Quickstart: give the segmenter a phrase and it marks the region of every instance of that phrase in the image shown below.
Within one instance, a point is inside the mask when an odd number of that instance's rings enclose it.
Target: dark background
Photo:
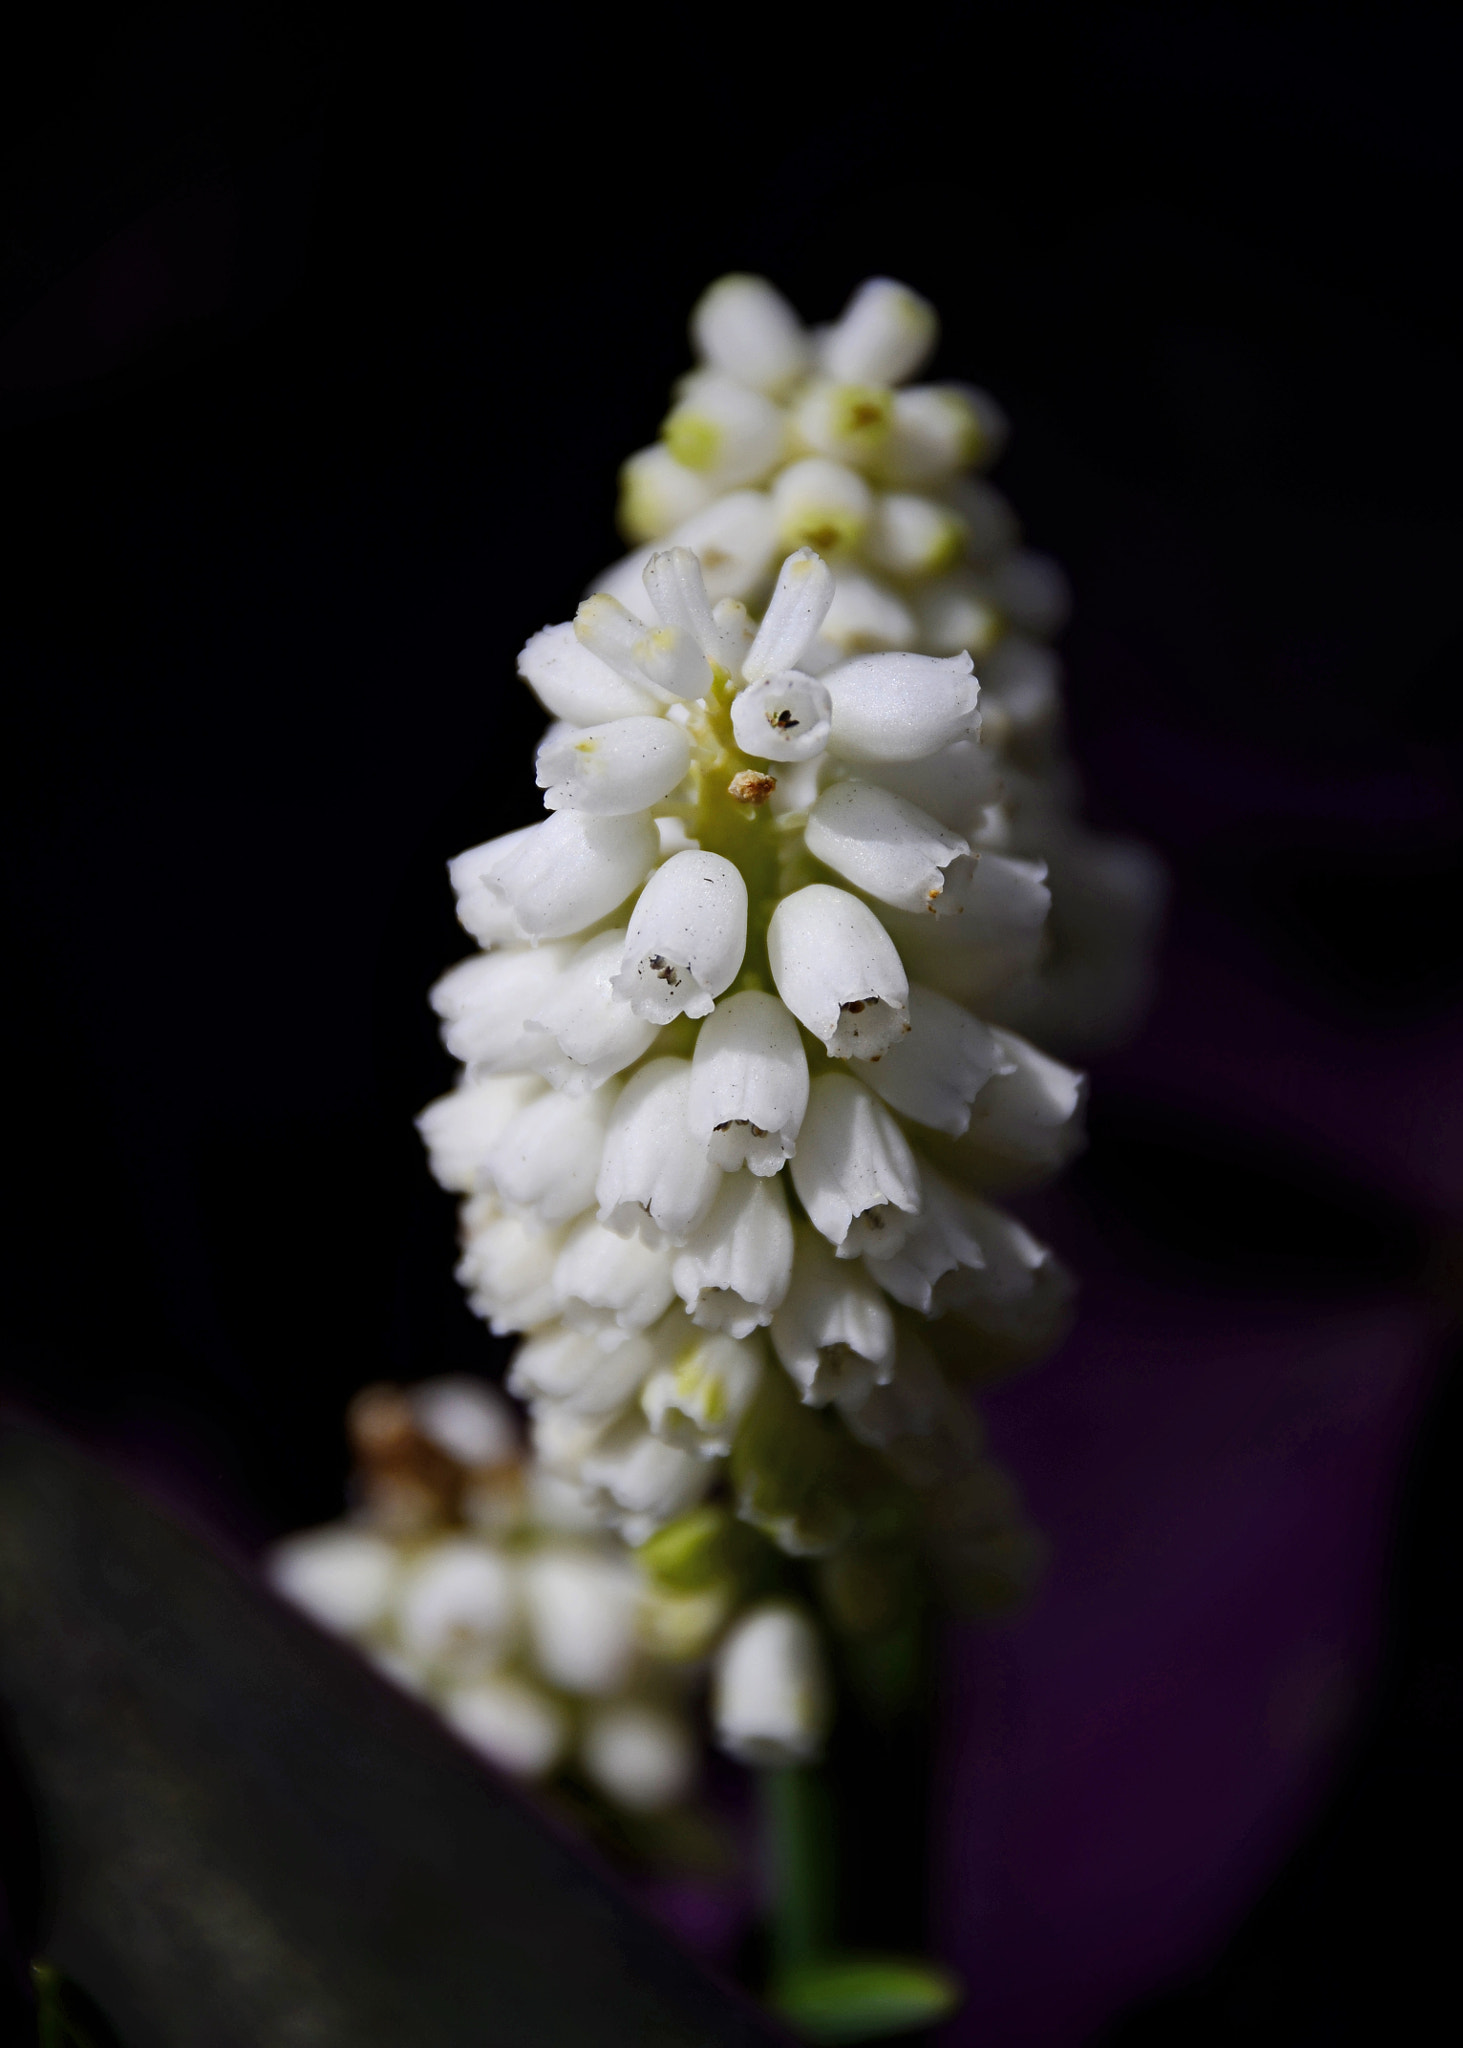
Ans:
[[[1215,903],[1317,1015],[1359,1023],[1444,1017],[1463,992],[1459,938],[1457,29],[1444,9],[988,6],[887,17],[739,17],[717,41],[672,18],[410,8],[375,14],[301,6],[44,11],[0,67],[0,423],[3,427],[7,1155],[14,1192],[1,1286],[9,1389],[243,1545],[338,1511],[343,1399],[365,1380],[483,1366],[485,1339],[452,1285],[452,1206],[427,1184],[409,1118],[449,1077],[422,991],[463,950],[442,874],[446,856],[536,813],[527,753],[538,719],[511,658],[611,557],[615,466],[655,433],[697,291],[728,267],[763,270],[821,320],[863,275],[886,270],[930,295],[946,322],[938,370],[988,383],[1016,425],[998,480],[1077,588],[1069,654],[1073,732],[1096,819],[1163,845],[1185,904]],[[1398,1541],[1393,1639],[1369,1739],[1323,1826],[1208,1979],[1123,2023],[1113,2041],[1341,2040],[1455,1993],[1438,1868],[1458,1730],[1457,1411],[1443,1394],[1425,1432]],[[1322,1292],[1370,1264],[1379,1282],[1412,1283],[1450,1221],[1205,1127],[1157,1132],[1102,1088],[1082,1199],[1240,1286],[1273,1280],[1277,1259]],[[1378,816],[1307,804],[1317,771],[1395,773],[1411,796]],[[1205,809],[1174,795],[1171,761],[1213,758]]]

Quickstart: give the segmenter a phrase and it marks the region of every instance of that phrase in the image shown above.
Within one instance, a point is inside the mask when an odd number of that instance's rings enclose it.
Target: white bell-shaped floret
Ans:
[[[472,956],[444,974],[429,993],[432,1007],[443,1020],[443,1040],[450,1052],[482,1074],[528,1070],[531,1049],[524,1021],[553,987],[574,951],[569,945],[555,944],[532,948],[525,947]]]
[[[930,303],[905,286],[887,278],[871,278],[858,287],[837,323],[824,335],[820,349],[821,364],[829,376],[844,381],[898,385],[912,376],[931,353],[939,336],[938,314]]]
[[[810,548],[825,556],[858,545],[867,529],[874,510],[874,498],[867,483],[856,471],[823,456],[811,456],[787,465],[777,476],[770,491],[777,538],[789,549]]]
[[[781,410],[771,399],[717,370],[703,370],[684,380],[679,400],[662,423],[661,438],[674,459],[721,490],[759,481],[782,456],[786,428]]]
[[[516,1462],[521,1451],[517,1421],[511,1405],[493,1385],[468,1375],[452,1374],[416,1384],[407,1394],[413,1422],[419,1434],[456,1462],[468,1468],[482,1470]]]
[[[564,1239],[564,1230],[504,1211],[495,1193],[476,1195],[463,1209],[463,1249],[454,1277],[469,1291],[469,1307],[488,1322],[495,1336],[535,1328],[558,1312],[560,1297],[553,1277]]]
[[[713,1673],[712,1716],[718,1745],[743,1764],[763,1769],[811,1764],[820,1754],[830,1714],[830,1692],[823,1656],[814,1627],[800,1609],[778,1601],[761,1604],[740,1618],[718,1649]]]
[[[931,577],[955,566],[965,550],[966,535],[963,523],[951,508],[927,497],[907,492],[884,492],[878,497],[864,546],[869,560],[878,568],[898,578]]]
[[[804,839],[809,852],[858,888],[895,908],[944,916],[961,914],[974,865],[968,842],[910,802],[873,783],[848,778],[822,791],[808,816]]]
[[[480,1541],[465,1536],[438,1542],[412,1564],[404,1579],[395,1617],[401,1644],[409,1659],[421,1666],[438,1668],[465,1677],[497,1662],[509,1646],[518,1618],[518,1591],[514,1567],[503,1553]]]
[[[869,763],[920,759],[979,732],[979,687],[969,655],[940,658],[904,653],[867,655],[828,671],[823,678],[832,700],[833,714],[829,749],[844,760]]]
[[[631,915],[620,973],[613,978],[614,991],[639,1016],[665,1025],[681,1013],[696,1019],[710,1014],[716,997],[726,989],[740,970],[746,943],[748,897],[745,882],[736,867],[722,856],[697,850],[678,853],[652,874]]]
[[[808,384],[798,398],[792,417],[797,440],[815,452],[864,469],[875,465],[893,424],[893,392],[878,384],[841,382],[832,378],[816,378]]]
[[[910,802],[957,833],[967,835],[975,829],[987,808],[998,800],[1003,786],[998,757],[993,749],[971,739],[961,739],[933,754],[913,762],[882,762],[864,767],[864,777]]]
[[[682,728],[663,717],[629,717],[612,723],[566,730],[543,740],[536,755],[536,775],[548,810],[573,810],[598,816],[615,817],[643,810],[668,795],[685,776],[690,766],[690,745]]]
[[[653,1435],[704,1458],[726,1456],[760,1383],[764,1360],[759,1341],[737,1340],[722,1332],[691,1332],[689,1341],[647,1379],[641,1391],[640,1406]]]
[[[986,1154],[994,1160],[1034,1171],[1055,1171],[1071,1158],[1082,1142],[1081,1113],[1087,1088],[1083,1074],[1041,1052],[1015,1033],[997,1029],[992,1035],[1001,1055],[1001,1066],[975,1099],[966,1143],[960,1153]]]
[[[455,1192],[472,1193],[492,1184],[483,1164],[496,1139],[512,1117],[541,1091],[536,1075],[508,1074],[476,1078],[430,1104],[416,1119],[416,1127],[428,1149],[430,1170],[440,1186]]]
[[[980,1262],[962,1260],[957,1268],[950,1269],[934,1287],[934,1309],[952,1308],[967,1312],[984,1304],[998,1309],[1021,1303],[1031,1295],[1042,1271],[1051,1261],[1051,1251],[1014,1217],[959,1190],[949,1190],[953,1201],[959,1208],[963,1224],[980,1243],[982,1255]]]
[[[1039,958],[1051,895],[1046,882],[1046,862],[1022,860],[986,850],[980,857],[964,891],[964,907],[960,918],[937,924],[928,917],[891,910],[887,914],[889,926],[916,977],[965,1002],[983,1002],[1030,970]]]
[[[726,1174],[714,1205],[685,1246],[675,1256],[672,1271],[675,1289],[693,1320],[704,1328],[724,1330],[738,1339],[767,1324],[787,1291],[793,1267],[793,1234],[780,1178],[762,1178],[744,1173]]]
[[[733,273],[715,282],[699,299],[690,319],[694,347],[705,362],[749,387],[777,396],[806,370],[811,350],[795,310],[764,278]]]
[[[986,451],[992,440],[997,410],[987,395],[964,385],[919,385],[894,393],[891,429],[879,451],[876,468],[882,481],[895,486],[941,485],[975,463],[987,459]]]
[[[895,1351],[894,1323],[888,1304],[857,1262],[839,1260],[822,1236],[807,1226],[799,1227],[793,1281],[771,1324],[773,1348],[807,1405],[822,1406],[835,1399],[856,1399],[861,1391],[892,1376]]]
[[[639,1416],[625,1418],[602,1437],[580,1467],[580,1484],[603,1520],[616,1528],[626,1541],[636,1546],[703,1497],[713,1482],[714,1470],[705,1460],[652,1434]]]
[[[785,1006],[776,997],[750,990],[723,1000],[701,1027],[695,1048],[686,1119],[695,1140],[704,1145],[713,1164],[729,1173],[746,1164],[756,1176],[774,1174],[793,1152],[808,1099],[809,1083],[807,1061],[797,1027]]]
[[[855,1062],[858,1073],[893,1110],[931,1128],[959,1137],[970,1123],[972,1103],[1007,1060],[999,1037],[961,1005],[927,988],[912,983],[909,992],[910,1031],[876,1060]]]
[[[549,1546],[527,1556],[522,1566],[525,1609],[536,1664],[550,1684],[572,1694],[603,1697],[621,1691],[634,1663],[638,1575],[628,1559],[576,1546]]]
[[[684,631],[700,649],[705,659],[732,674],[738,673],[747,647],[745,611],[729,599],[722,602],[731,608],[719,620],[708,596],[701,565],[693,550],[678,545],[653,554],[643,572],[643,584],[661,621]]]
[[[600,1157],[615,1100],[614,1082],[596,1092],[573,1096],[549,1091],[524,1107],[504,1127],[485,1158],[485,1168],[501,1197],[513,1207],[534,1212],[545,1224],[562,1223],[581,1213],[593,1202]]]
[[[742,664],[742,675],[749,684],[797,667],[806,649],[815,638],[834,598],[834,579],[826,564],[810,547],[803,547],[790,554],[782,565],[777,582],[751,648]]]
[[[631,680],[608,666],[578,639],[572,620],[544,628],[529,640],[519,656],[519,672],[545,706],[556,717],[576,726],[595,725],[622,718],[658,712],[659,700],[642,679]]]
[[[662,441],[637,451],[622,464],[619,477],[618,523],[622,532],[633,542],[653,541],[705,506],[714,494],[715,484],[707,477],[685,467]]]
[[[898,1248],[920,1206],[920,1174],[910,1147],[886,1107],[848,1074],[824,1074],[813,1084],[791,1171],[797,1195],[812,1224],[843,1258],[888,1256]]]
[[[395,1547],[379,1536],[341,1523],[297,1534],[275,1545],[265,1562],[268,1579],[275,1590],[322,1627],[348,1637],[361,1637],[380,1625],[387,1616],[398,1583],[400,1563]]]
[[[921,1215],[894,1256],[877,1261],[869,1268],[881,1287],[904,1305],[929,1316],[936,1306],[935,1289],[942,1279],[963,1269],[980,1272],[985,1262],[983,1243],[975,1227],[980,1208],[926,1164],[922,1171],[923,1203]]]
[[[614,1701],[587,1713],[579,1745],[579,1760],[588,1779],[616,1805],[635,1813],[658,1813],[684,1800],[693,1789],[696,1776],[696,1746],[685,1718],[657,1706],[634,1701]]]
[[[609,1124],[595,1189],[601,1224],[623,1237],[637,1232],[648,1244],[683,1244],[712,1205],[722,1179],[721,1169],[709,1159],[705,1143],[694,1134],[687,1116],[692,1077],[691,1061],[660,1057],[638,1070],[622,1091]]]
[[[834,599],[822,626],[818,646],[835,649],[834,660],[823,664],[820,674],[843,659],[859,656],[873,650],[895,650],[907,648],[916,641],[919,632],[915,615],[901,597],[873,578],[851,570],[840,569]]]
[[[907,1329],[899,1333],[894,1377],[885,1385],[872,1388],[860,1401],[838,1404],[844,1420],[855,1440],[881,1453],[904,1483],[923,1488],[959,1479],[980,1463],[986,1436],[974,1407],[950,1386],[927,1346]]]
[[[526,1340],[516,1350],[507,1383],[510,1393],[527,1402],[549,1401],[569,1413],[590,1417],[613,1415],[628,1403],[663,1359],[664,1347],[653,1332],[629,1338],[609,1351],[594,1336],[573,1328],[555,1327]]]
[[[831,730],[831,699],[821,681],[795,670],[780,671],[742,690],[732,701],[731,722],[737,745],[745,753],[773,764],[804,762],[815,758],[826,750]]]
[[[453,863],[453,886],[463,887],[471,864],[471,882],[498,897],[511,912],[524,936],[536,940],[562,938],[583,929],[616,908],[642,881],[656,855],[659,841],[647,816],[599,817],[563,810],[527,830],[487,844]]]
[[[812,884],[780,900],[772,916],[767,939],[769,961],[778,992],[789,1009],[835,1057],[871,1057],[883,1051],[907,1030],[908,983],[895,946],[875,914],[855,897],[826,884]]]
[[[441,1707],[445,1721],[465,1744],[510,1776],[528,1781],[540,1779],[553,1769],[567,1747],[569,1734],[568,1718],[558,1703],[540,1689],[519,1678],[499,1674],[447,1691]]]
[[[456,898],[456,914],[461,925],[486,949],[521,944],[527,937],[501,891],[484,879],[480,869],[486,856],[496,862],[511,844],[526,841],[538,827],[529,826],[459,854],[448,863],[449,880]]]
[[[606,1229],[591,1217],[576,1226],[555,1263],[554,1282],[567,1320],[575,1327],[597,1333],[609,1341],[647,1329],[664,1313],[674,1295],[668,1250],[646,1246],[638,1237],[624,1238]]]
[[[641,1018],[613,992],[612,979],[621,964],[626,935],[623,927],[598,934],[572,955],[524,1023],[521,1043],[523,1060],[555,1088],[571,1095],[595,1089],[647,1051],[658,1030],[654,1021]]]

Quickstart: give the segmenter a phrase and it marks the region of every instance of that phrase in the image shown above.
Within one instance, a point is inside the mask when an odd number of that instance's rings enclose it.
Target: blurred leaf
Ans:
[[[45,1437],[8,1428],[0,1432],[0,1695],[35,1802],[54,1912],[42,1935],[46,1960],[88,1989],[130,2048],[390,2048],[425,2040],[437,2048],[598,2048],[632,2041],[650,2048],[751,2048],[777,2038],[770,2022],[700,1971],[523,1797],[464,1750],[433,1717],[86,1459]]]
[[[834,2042],[857,2042],[883,2038],[927,2027],[949,2016],[961,2003],[962,1993],[957,1978],[941,1967],[916,1959],[862,1955],[814,1960],[783,1972],[773,1990],[772,2005],[808,2040]]]

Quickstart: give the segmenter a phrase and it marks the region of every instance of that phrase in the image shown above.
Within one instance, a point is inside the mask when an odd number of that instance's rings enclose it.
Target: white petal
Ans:
[[[541,1325],[558,1312],[559,1296],[553,1276],[564,1239],[563,1227],[546,1227],[531,1219],[503,1212],[496,1194],[476,1195],[463,1209],[464,1248],[454,1276],[469,1292],[469,1307],[488,1321],[495,1335],[504,1335]]]
[[[502,1553],[476,1539],[460,1537],[437,1542],[414,1562],[405,1578],[397,1610],[397,1627],[404,1650],[414,1663],[451,1669],[462,1674],[497,1660],[518,1625],[518,1587],[513,1567]]]
[[[717,1166],[731,1173],[746,1163],[757,1176],[775,1173],[794,1149],[809,1093],[808,1066],[796,1025],[783,1003],[766,993],[748,991],[723,1000],[701,1027],[695,1048],[687,1110],[689,1128]]]
[[[787,1289],[792,1269],[794,1239],[780,1180],[738,1173],[725,1176],[715,1204],[684,1248],[674,1256],[673,1282],[694,1321],[706,1328],[721,1329],[740,1339],[768,1322]]]
[[[576,933],[614,909],[640,883],[655,857],[658,839],[645,815],[599,818],[566,811],[555,814],[524,832],[511,834],[459,857],[452,865],[454,885],[460,888],[468,877],[498,897],[511,911],[524,935],[533,939],[560,938]]]
[[[886,278],[873,278],[860,285],[837,323],[825,337],[820,353],[823,367],[830,376],[846,382],[902,383],[915,373],[934,348],[939,332],[938,315],[929,303],[904,286]]]
[[[485,1169],[503,1199],[517,1208],[533,1210],[544,1223],[566,1222],[592,1204],[601,1150],[614,1101],[616,1083],[610,1083],[597,1092],[573,1096],[550,1091],[516,1113],[499,1135],[486,1157]]]
[[[704,361],[753,388],[776,396],[805,370],[811,352],[793,307],[763,278],[733,273],[712,284],[697,303],[691,318],[692,338]]]
[[[664,1057],[647,1063],[624,1087],[608,1129],[596,1190],[600,1223],[623,1237],[637,1231],[651,1245],[665,1242],[680,1246],[706,1213],[720,1188],[721,1172],[708,1158],[706,1144],[692,1132],[687,1114],[692,1075],[690,1061]]]
[[[975,1228],[978,1206],[925,1164],[922,1174],[924,1203],[920,1217],[894,1256],[876,1261],[869,1269],[882,1288],[900,1302],[927,1315],[935,1308],[935,1288],[943,1278],[965,1268],[979,1272],[986,1258],[981,1239]]]
[[[968,654],[943,659],[906,653],[866,655],[827,672],[823,679],[834,704],[830,751],[849,761],[918,760],[979,732],[978,686]]]
[[[664,1313],[674,1295],[668,1250],[644,1246],[638,1237],[622,1238],[589,1217],[578,1225],[560,1253],[554,1271],[554,1285],[563,1304],[564,1317],[576,1327],[613,1340],[618,1333],[633,1335],[650,1327]]]
[[[964,551],[966,536],[962,521],[949,507],[921,495],[902,492],[886,492],[879,495],[865,544],[868,557],[875,566],[896,577],[932,577],[954,566]]]
[[[541,743],[536,756],[537,782],[545,791],[545,805],[548,810],[571,809],[600,816],[620,816],[644,809],[666,796],[687,775],[691,746],[679,726],[662,717],[630,717],[608,724],[570,729]]]
[[[528,641],[519,657],[519,672],[551,714],[575,725],[591,725],[659,710],[659,701],[642,680],[631,681],[608,666],[578,640],[572,620],[545,628]]]
[[[710,603],[699,559],[690,547],[676,546],[653,554],[643,573],[644,586],[663,624],[678,627],[693,640],[707,661],[738,674],[745,649],[744,616],[719,622]]]
[[[909,992],[910,1031],[875,1060],[854,1062],[860,1075],[892,1109],[930,1127],[958,1137],[970,1123],[971,1103],[1004,1065],[1006,1057],[1000,1037],[956,1002],[922,986],[911,984]]]
[[[610,981],[620,962],[626,937],[623,927],[599,934],[574,953],[524,1024],[523,1060],[555,1088],[574,1095],[596,1088],[642,1055],[656,1036],[656,1024],[639,1018],[613,992]]]
[[[1008,986],[1037,962],[1051,899],[1044,862],[1018,860],[989,850],[982,853],[964,895],[964,911],[958,919],[938,923],[927,917],[891,910],[886,917],[917,976],[962,1001],[979,1002]]]
[[[796,668],[802,655],[817,634],[834,598],[834,580],[825,562],[810,548],[803,546],[786,558],[752,647],[741,667],[745,680],[751,684],[783,671]]]
[[[1001,1067],[975,1098],[966,1145],[959,1149],[979,1162],[981,1156],[1033,1170],[1053,1171],[1065,1164],[1081,1143],[1081,1112],[1087,1090],[1083,1074],[1046,1055],[1013,1032],[997,1029],[992,1035],[1002,1056]]]
[[[813,884],[779,901],[767,931],[769,961],[778,991],[790,1011],[837,1057],[873,1057],[906,1031],[908,984],[894,944],[875,914],[856,898],[829,885]]]
[[[845,1257],[891,1255],[904,1240],[910,1218],[920,1209],[920,1173],[907,1143],[890,1113],[857,1081],[847,1074],[824,1074],[812,1086],[808,1108],[790,1170],[799,1200],[815,1228]]]
[[[532,1781],[544,1777],[555,1765],[567,1746],[569,1724],[562,1708],[549,1695],[513,1676],[495,1675],[448,1691],[440,1708],[446,1722],[463,1742],[510,1776]]]
[[[662,1812],[688,1797],[696,1778],[696,1747],[685,1718],[641,1702],[612,1702],[590,1713],[580,1741],[580,1760],[587,1777],[615,1804],[636,1813]]]
[[[746,754],[775,763],[795,763],[813,759],[825,750],[831,733],[831,699],[821,681],[795,670],[776,673],[742,690],[732,701],[731,722],[737,745]]]
[[[739,1340],[723,1333],[691,1331],[690,1341],[652,1375],[641,1390],[640,1407],[654,1435],[702,1458],[728,1455],[739,1427],[759,1386],[764,1362],[759,1342]]]
[[[777,475],[772,487],[772,506],[777,537],[787,549],[810,548],[825,556],[856,545],[862,539],[872,516],[874,501],[868,485],[857,472],[827,458],[816,455],[790,464]]]
[[[663,421],[660,436],[673,458],[721,491],[755,482],[765,475],[780,459],[786,434],[782,410],[765,396],[717,370],[699,372],[683,384],[681,399]]]
[[[798,1231],[793,1279],[786,1298],[772,1320],[772,1341],[778,1357],[807,1405],[822,1406],[835,1399],[856,1400],[861,1391],[892,1377],[895,1348],[894,1324],[887,1304],[857,1262],[839,1261],[821,1236],[804,1225]]]
[[[471,1193],[492,1184],[483,1164],[496,1138],[518,1110],[540,1093],[536,1077],[518,1074],[485,1075],[432,1102],[416,1119],[416,1127],[429,1150],[430,1169],[438,1184],[454,1192]]]
[[[965,873],[971,867],[969,843],[908,801],[874,784],[849,778],[824,790],[809,813],[804,838],[809,852],[855,886],[897,908],[913,912],[958,914],[963,904]]]
[[[530,1555],[523,1564],[525,1603],[536,1662],[550,1684],[576,1695],[605,1696],[619,1691],[629,1675],[635,1656],[635,1616],[639,1593],[638,1577],[630,1560],[581,1547],[551,1547]]]
[[[713,497],[715,487],[709,479],[682,465],[664,444],[659,442],[632,455],[621,467],[618,524],[627,538],[641,542],[654,540],[703,507]]]
[[[741,1618],[719,1648],[714,1669],[712,1713],[718,1744],[741,1763],[762,1768],[809,1764],[820,1754],[830,1714],[829,1685],[816,1633],[801,1611],[783,1603],[763,1603]]]
[[[277,1592],[325,1628],[346,1636],[361,1636],[385,1620],[399,1579],[400,1561],[395,1547],[379,1536],[340,1523],[294,1535],[273,1547],[265,1563],[269,1581]]]
[[[604,1519],[620,1530],[626,1541],[637,1545],[701,1498],[712,1483],[715,1469],[706,1461],[653,1435],[638,1417],[627,1417],[600,1441],[581,1467],[581,1483]]]
[[[572,948],[561,944],[476,955],[450,969],[429,992],[432,1006],[444,1021],[443,1040],[456,1058],[472,1062],[479,1073],[496,1073],[529,1069],[532,1047],[525,1030],[525,1018],[545,999],[572,955]]]
[[[664,1025],[682,1013],[694,1018],[709,1015],[716,997],[728,987],[740,969],[746,945],[747,890],[739,871],[723,856],[701,851],[678,853],[652,874],[631,915],[620,973],[613,978],[614,991],[640,1016]]]
[[[613,1416],[632,1400],[645,1380],[662,1363],[663,1349],[653,1334],[631,1336],[613,1349],[606,1349],[592,1334],[559,1325],[524,1341],[515,1353],[507,1384],[510,1392],[527,1402],[551,1402],[564,1412],[589,1418]]]
[[[978,826],[986,809],[1000,798],[1002,783],[998,759],[993,749],[973,739],[962,739],[921,760],[871,763],[863,769],[864,777],[906,799],[957,833],[969,836]]]

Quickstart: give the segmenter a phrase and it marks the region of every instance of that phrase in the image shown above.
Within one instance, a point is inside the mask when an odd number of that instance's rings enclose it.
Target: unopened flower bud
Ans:
[[[531,1781],[547,1776],[567,1747],[568,1723],[562,1708],[544,1692],[516,1677],[497,1675],[449,1691],[441,1709],[448,1724],[464,1743],[511,1776]]]
[[[713,480],[684,466],[661,441],[632,455],[620,468],[617,520],[621,531],[631,543],[653,541],[708,504],[716,491]]]
[[[835,556],[861,541],[874,511],[874,498],[866,482],[856,471],[822,456],[813,456],[789,465],[779,473],[772,487],[771,498],[778,539],[788,548],[810,547],[823,556]]]
[[[574,726],[591,726],[616,719],[653,713],[660,708],[658,698],[638,675],[633,681],[605,664],[578,639],[572,620],[544,628],[529,640],[519,656],[519,672],[551,714]]]
[[[782,456],[785,436],[784,418],[779,408],[761,393],[714,369],[692,374],[682,387],[683,396],[661,425],[661,438],[675,460],[723,490],[751,483],[763,477]]]
[[[915,373],[933,349],[940,333],[935,307],[908,288],[888,278],[874,278],[859,286],[835,326],[824,337],[820,355],[827,374],[841,380],[900,385]]]
[[[626,1559],[575,1545],[544,1547],[525,1559],[522,1572],[526,1616],[537,1664],[549,1682],[575,1695],[606,1696],[622,1689],[635,1655],[635,1619],[639,1588],[633,1565]]]
[[[797,316],[789,304],[764,278],[735,273],[718,280],[703,294],[692,314],[691,331],[695,347],[706,362],[756,390],[777,395],[804,371],[808,360],[808,345]]]
[[[817,634],[834,598],[834,578],[824,562],[811,548],[801,547],[786,558],[751,648],[742,664],[742,675],[751,684],[784,671],[795,669]]]
[[[968,653],[944,659],[912,654],[893,653],[864,656],[827,672],[823,679],[832,699],[833,718],[830,750],[844,760],[870,763],[921,759],[979,731],[978,686]]]
[[[953,566],[960,558],[967,540],[963,523],[950,508],[924,496],[905,492],[885,492],[879,497],[866,541],[867,555],[876,567],[897,578],[932,577]]]
[[[390,1543],[368,1532],[342,1525],[303,1532],[276,1545],[267,1559],[267,1574],[275,1590],[325,1628],[348,1637],[363,1636],[385,1619],[395,1592],[399,1569],[397,1553]]]
[[[588,1713],[580,1744],[580,1758],[587,1776],[616,1804],[634,1812],[659,1812],[687,1798],[696,1776],[696,1750],[685,1718],[649,1704],[627,1701],[605,1705]]]

